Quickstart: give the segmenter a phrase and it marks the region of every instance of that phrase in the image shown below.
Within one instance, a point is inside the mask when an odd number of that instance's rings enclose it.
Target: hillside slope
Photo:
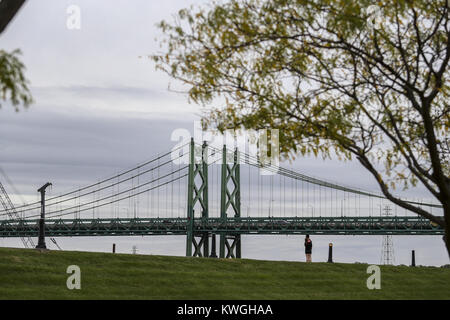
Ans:
[[[39,252],[35,250],[23,249],[0,248],[0,299],[450,299],[450,269],[430,267],[381,266],[381,290],[369,290],[366,285],[368,264],[341,264],[285,262],[249,260],[196,258],[60,251]],[[68,290],[65,282],[69,276],[66,272],[68,265],[78,265],[81,270],[81,290]]]

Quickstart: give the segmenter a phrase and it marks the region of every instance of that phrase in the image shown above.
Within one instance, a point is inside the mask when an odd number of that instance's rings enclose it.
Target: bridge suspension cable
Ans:
[[[54,202],[47,203],[49,201],[52,199],[59,199],[64,196],[54,197],[46,201],[46,208],[48,207],[67,202],[86,196],[97,193],[97,192],[112,188],[120,184],[131,180],[131,181],[135,178],[152,171],[172,162],[172,160],[170,160],[151,168],[137,174],[118,181],[113,183],[91,191],[81,194],[80,191],[88,189],[87,187],[79,189],[76,192],[80,193],[78,195],[65,199]],[[18,213],[26,212],[32,210],[41,208],[38,205],[37,207],[27,208],[28,209],[17,210]],[[93,185],[101,186],[100,182]],[[75,192],[67,193],[64,195],[72,194]],[[124,174],[115,176],[118,178]],[[6,214],[2,213],[0,216]]]
[[[133,179],[153,171],[172,162],[172,160],[165,161],[156,166],[140,171],[140,169],[158,161],[162,158],[174,153],[185,146],[185,145],[176,148],[170,152],[161,155],[142,164],[138,165],[131,169],[129,169],[113,176],[87,186],[79,188],[73,191],[68,192],[58,196],[51,197],[46,200],[46,206],[53,206],[73,202],[73,201],[90,195],[94,195],[99,192],[110,188],[114,189],[116,185],[119,189],[119,185],[129,181],[133,181]],[[40,208],[40,206],[29,207],[40,202],[35,202],[26,205],[20,206],[22,209],[17,211],[17,213],[22,213],[29,212]],[[0,216],[6,216],[8,212],[3,212],[6,210],[0,210]],[[106,186],[101,185],[109,181],[114,181]],[[83,193],[81,192],[95,187],[97,188]],[[134,173],[131,176],[120,178],[130,173]],[[185,155],[179,155],[175,160],[184,156]],[[63,198],[71,195],[75,195],[68,198]],[[98,199],[92,202],[96,202],[102,199]],[[32,217],[37,215],[28,216],[26,217]],[[49,214],[53,213],[55,211],[51,211]],[[137,170],[138,174],[134,174]],[[130,191],[129,189],[124,192]],[[113,180],[117,179],[117,181]]]
[[[122,200],[131,198],[142,193],[153,190],[159,187],[178,180],[178,177],[169,181],[160,184],[154,187],[141,191],[137,193],[113,200],[109,202],[102,204],[95,205],[91,207],[81,209],[81,208],[95,203],[101,201],[113,198],[120,195],[137,190],[142,187],[150,184],[160,180],[169,176],[176,172],[181,171],[187,168],[189,166],[184,166],[174,171],[139,185],[102,198],[80,204],[63,209],[59,210],[51,211],[45,214],[48,217],[50,217],[54,214],[59,213],[70,210],[79,209],[76,211],[70,211],[72,212],[56,215],[59,216],[75,213],[73,212],[81,212],[95,208],[103,207],[105,205],[114,203]],[[32,215],[28,218],[34,217],[39,215]],[[181,176],[182,178],[188,174]]]
[[[169,193],[173,203],[173,185],[170,193],[168,187],[164,192],[160,192],[161,187],[166,186],[182,179],[189,174],[182,174],[183,171],[188,168],[188,165],[182,166],[174,170],[174,161],[186,156],[183,153],[176,158],[160,162],[162,156],[147,162],[147,164],[157,161],[156,165],[141,171],[142,165],[134,168],[139,171],[128,177],[119,178],[125,174],[122,173],[101,181],[106,181],[117,180],[103,187],[100,181],[89,186],[100,186],[96,189],[82,193],[81,190],[87,190],[87,186],[76,190],[78,194],[69,198],[56,201],[48,204],[54,206],[58,204],[69,203],[68,207],[55,209],[46,213],[47,218],[54,218],[74,214],[79,216],[83,212],[88,212],[92,210],[93,218],[98,210],[96,209],[125,200],[137,199],[133,205],[131,201],[127,207],[132,208],[135,216],[139,213],[139,195],[154,190],[158,190],[156,202],[156,212],[164,211],[169,212]],[[115,191],[105,196],[100,196],[100,192],[107,189],[111,189]],[[119,190],[119,186],[126,182],[131,183],[131,187]],[[140,179],[144,174],[152,173],[152,177],[150,180]],[[170,168],[169,172],[160,175],[160,168]],[[91,194],[92,198],[82,203],[81,198],[85,198]],[[141,188],[160,182],[160,183],[144,190]],[[37,217],[38,214],[27,215],[27,218]],[[160,199],[165,195],[165,201],[160,203]],[[218,158],[213,162],[208,165],[216,163],[220,159]],[[171,153],[166,153],[165,156],[173,154],[173,150]],[[127,174],[134,170],[126,170]],[[54,197],[51,199],[57,199],[61,197]],[[156,171],[156,177],[153,176]],[[117,191],[114,190],[117,185]],[[64,194],[73,194],[74,192]]]
[[[50,202],[53,200],[65,197],[70,195],[75,194],[88,189],[96,187],[107,182],[123,176],[155,162],[185,147],[188,144],[186,143],[175,148],[169,152],[167,152],[136,166],[132,168],[119,173],[113,176],[104,179],[92,184],[64,193],[63,194],[46,199],[46,205],[58,204],[62,202]],[[15,207],[17,211],[17,209],[22,209],[17,212],[22,212],[36,209],[40,207],[36,207],[30,208],[28,207],[41,203],[38,201],[34,202],[21,205]],[[0,212],[0,216],[6,214],[2,214],[7,210],[1,208]],[[72,198],[79,198],[77,196]],[[130,177],[127,181],[132,178]],[[24,210],[23,208],[28,208]]]
[[[346,192],[382,199],[388,199],[383,195],[377,194],[353,188],[340,185],[316,178],[311,177],[280,166],[276,166],[272,164],[266,165],[262,164],[260,160],[256,157],[245,153],[241,153],[239,158],[241,162],[245,163],[245,164],[254,166],[258,168],[262,168],[268,171],[282,175],[291,178],[296,179],[317,185]],[[442,208],[442,206],[437,204],[428,203],[413,201],[405,200],[405,202],[412,204],[427,206],[429,207]]]
[[[10,218],[11,219],[19,222],[20,223],[23,219],[19,216],[6,191],[0,181],[0,201],[7,213]],[[27,237],[21,236],[21,240],[25,248],[32,248],[34,247],[34,243],[31,237]]]

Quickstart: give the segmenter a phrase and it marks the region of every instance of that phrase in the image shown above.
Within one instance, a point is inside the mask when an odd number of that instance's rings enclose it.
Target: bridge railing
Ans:
[[[277,217],[254,218],[244,217],[220,218],[193,218],[192,229],[195,234],[288,234],[331,234],[354,235],[386,234],[411,235],[436,235],[443,234],[443,228],[422,217],[398,216],[396,217]],[[190,225],[189,218],[108,218],[104,219],[63,219],[47,220],[46,225],[46,234],[53,237],[62,236],[86,236],[143,235],[185,235]],[[21,223],[5,220],[0,222],[0,237],[16,237],[20,235],[37,236],[38,228],[38,220],[27,220]]]

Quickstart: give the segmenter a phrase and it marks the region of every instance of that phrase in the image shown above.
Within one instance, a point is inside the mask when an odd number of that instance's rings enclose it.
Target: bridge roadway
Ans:
[[[292,234],[357,235],[444,235],[444,229],[432,223],[428,220],[420,217],[408,216],[376,217],[273,217],[257,218],[253,217],[227,218],[195,218],[192,226],[194,234],[210,233],[241,234]],[[188,218],[108,218],[106,219],[50,219],[45,221],[45,236],[58,237],[93,236],[176,235],[186,235],[189,225]],[[38,220],[23,220],[19,222],[10,220],[1,220],[0,225],[0,237],[18,237],[23,236],[38,237]]]

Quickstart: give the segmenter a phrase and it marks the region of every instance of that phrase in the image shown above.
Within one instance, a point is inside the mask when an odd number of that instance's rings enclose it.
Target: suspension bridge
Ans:
[[[146,162],[94,183],[56,196],[45,199],[45,235],[51,237],[181,235],[186,236],[186,256],[208,256],[216,250],[216,234],[219,239],[219,257],[241,258],[241,235],[266,234],[377,235],[444,235],[443,228],[426,219],[411,213],[391,203],[382,195],[334,183],[310,176],[270,163],[263,163],[259,157],[235,149],[229,150],[225,146],[221,149],[205,144],[197,144],[192,140]],[[3,208],[0,212],[0,237],[20,237],[25,247],[34,248],[34,238],[38,236],[42,203],[38,201],[16,206],[11,201],[1,183],[0,198]],[[408,201],[413,204],[438,214],[443,210],[437,204]],[[382,212],[387,208],[393,213],[386,217]]]

